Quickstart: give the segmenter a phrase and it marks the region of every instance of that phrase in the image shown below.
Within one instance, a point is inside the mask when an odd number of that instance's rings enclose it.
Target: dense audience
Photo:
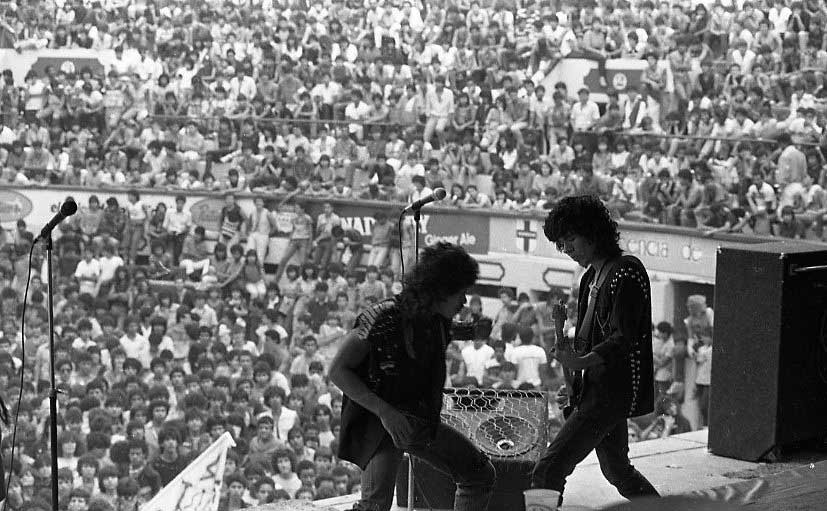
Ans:
[[[358,468],[336,458],[343,395],[328,381],[329,364],[363,308],[396,295],[402,290],[395,251],[389,251],[391,230],[374,229],[369,251],[354,230],[344,242],[342,224],[331,203],[313,220],[297,202],[293,236],[280,255],[279,272],[263,262],[271,248],[256,238],[257,227],[273,221],[261,198],[253,215],[243,216],[229,194],[221,218],[240,216],[238,229],[224,228],[210,251],[202,226],[193,226],[182,195],[166,214],[150,213],[134,191],[126,210],[144,212],[150,223],[135,222],[111,196],[102,210],[95,195],[86,209],[61,225],[56,241],[56,363],[59,404],[61,503],[75,511],[90,509],[130,510],[156,493],[226,430],[238,442],[229,457],[221,510],[293,498],[320,499],[359,491]],[[0,231],[0,386],[11,401],[22,390],[15,457],[11,458],[9,430],[3,431],[2,452],[11,480],[12,510],[49,509],[48,396],[49,352],[42,246],[35,246],[23,336],[20,327],[32,234],[22,220],[13,232]],[[555,340],[551,306],[567,294],[551,291],[543,303],[532,303],[529,295],[502,288],[497,312],[486,318],[481,297],[474,294],[456,319],[459,326],[449,347],[446,386],[558,391],[562,383],[560,368],[546,353]],[[705,426],[710,383],[712,315],[703,296],[691,296],[687,305],[690,314],[674,337],[669,322],[655,327],[655,387],[660,398],[658,413],[629,423],[630,435],[649,440],[690,429],[680,410],[687,394],[697,400]],[[560,411],[551,399],[551,435],[560,426]],[[570,318],[564,329],[573,335],[576,301],[569,301]]]
[[[821,239],[826,208],[823,127],[824,70],[827,63],[826,8],[823,2],[778,0],[702,2],[461,0],[450,1],[368,1],[100,2],[33,0],[1,5],[3,41],[23,54],[45,48],[86,48],[115,51],[104,67],[77,67],[70,61],[14,78],[7,69],[1,95],[0,182],[24,184],[56,183],[89,186],[133,186],[208,190],[301,191],[307,194],[403,201],[441,185],[450,191],[450,202],[458,207],[539,210],[567,194],[598,193],[621,219],[697,227],[709,232],[749,232]],[[608,103],[596,105],[588,89],[574,91],[545,77],[565,57],[596,60],[600,84],[609,86]],[[643,75],[616,94],[608,81],[607,58],[646,59]]]
[[[86,2],[80,0],[1,3],[0,42],[24,54],[44,48],[114,49],[115,58],[101,69],[64,63],[18,78],[6,69],[0,93],[0,184],[180,189],[175,208],[145,203],[134,190],[126,203],[102,192],[61,228],[57,241],[56,317],[61,509],[134,511],[226,430],[238,443],[230,453],[220,509],[229,511],[281,499],[317,499],[359,491],[358,469],[335,458],[342,398],[326,377],[331,358],[363,307],[397,294],[401,287],[396,227],[379,212],[369,240],[343,224],[330,203],[315,219],[306,212],[300,196],[413,201],[441,185],[451,191],[447,200],[455,207],[539,211],[565,195],[595,193],[622,219],[701,228],[707,232],[741,232],[821,239],[827,206],[822,104],[827,45],[827,7],[821,2],[653,2],[389,1]],[[2,454],[11,475],[10,509],[49,510],[48,359],[43,253],[36,248],[22,341],[20,325],[32,234],[21,219],[14,230],[0,231],[0,388],[14,401],[24,372],[15,458],[8,429],[3,429]],[[550,306],[560,295],[539,304],[505,289],[497,313],[488,321],[476,296],[460,318],[475,321],[474,338],[451,343],[447,386],[558,390],[562,378],[544,349],[554,342]],[[654,325],[658,413],[629,424],[630,439],[651,439],[689,430],[683,404],[698,401],[703,426],[708,405],[712,315],[702,296],[692,296],[686,321]],[[609,84],[606,58],[646,59],[642,82],[598,105],[589,90],[569,91],[564,83],[542,85],[548,73],[564,57],[596,60],[601,85]],[[217,190],[225,199],[218,233],[208,233],[186,212],[187,190]],[[271,254],[275,212],[289,206],[294,229],[286,246]],[[237,206],[234,192],[255,191],[256,210],[246,214]]]

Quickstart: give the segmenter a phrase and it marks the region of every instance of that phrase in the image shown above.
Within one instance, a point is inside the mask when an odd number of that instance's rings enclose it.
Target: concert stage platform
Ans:
[[[719,500],[727,500],[733,503],[746,504],[747,511],[794,510],[812,510],[823,509],[827,500],[827,462],[818,463],[818,459],[827,459],[825,453],[796,456],[796,461],[780,464],[759,464],[715,456],[707,451],[707,429],[666,438],[630,444],[630,457],[636,468],[644,474],[663,495],[715,496]],[[593,453],[579,465],[567,482],[565,510],[601,509],[625,501],[603,477],[596,457]],[[318,508],[342,511],[351,509],[357,496],[345,496],[316,502]],[[402,511],[408,508],[394,507],[392,511]]]

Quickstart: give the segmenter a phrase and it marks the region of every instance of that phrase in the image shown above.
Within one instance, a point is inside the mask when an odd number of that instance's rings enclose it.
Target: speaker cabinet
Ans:
[[[488,511],[519,511],[524,509],[523,491],[530,488],[532,469],[547,446],[548,401],[545,393],[536,391],[478,389],[444,389],[443,396],[442,422],[464,434],[481,450],[489,456],[497,472],[497,478]],[[449,476],[435,469],[423,461],[414,458],[414,503],[416,507],[439,509],[453,509],[456,486]],[[397,504],[402,507],[408,506],[408,462],[404,459],[397,476]]]
[[[760,460],[786,446],[822,438],[827,432],[827,246],[791,241],[751,245],[740,248],[720,248],[717,259],[715,298],[715,314],[708,446],[714,454],[750,461]]]

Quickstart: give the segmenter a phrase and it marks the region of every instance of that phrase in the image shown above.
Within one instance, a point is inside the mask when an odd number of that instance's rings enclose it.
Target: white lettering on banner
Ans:
[[[344,229],[354,229],[362,235],[365,236],[370,236],[372,233],[372,227],[376,220],[371,216],[342,216],[341,219]],[[427,234],[430,217],[429,215],[421,215],[421,234]],[[413,219],[409,218],[408,222],[413,224]],[[396,220],[388,220],[392,222]]]
[[[458,235],[435,235],[429,234],[425,236],[424,241],[426,245],[431,245],[442,242],[463,246],[475,246],[477,241],[476,236],[469,232],[464,232]]]
[[[669,245],[664,241],[651,240],[631,239],[627,239],[625,243],[626,245],[626,252],[634,255],[667,258],[669,257]]]
[[[681,256],[685,259],[692,262],[697,262],[701,260],[703,256],[703,252],[702,249],[690,243],[683,246],[681,250]]]

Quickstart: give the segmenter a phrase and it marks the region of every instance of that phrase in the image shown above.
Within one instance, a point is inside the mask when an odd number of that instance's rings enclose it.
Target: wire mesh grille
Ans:
[[[491,458],[510,459],[536,460],[547,445],[547,398],[545,393],[534,391],[449,388],[443,390],[443,403],[442,416],[443,422],[468,435],[472,442]]]

